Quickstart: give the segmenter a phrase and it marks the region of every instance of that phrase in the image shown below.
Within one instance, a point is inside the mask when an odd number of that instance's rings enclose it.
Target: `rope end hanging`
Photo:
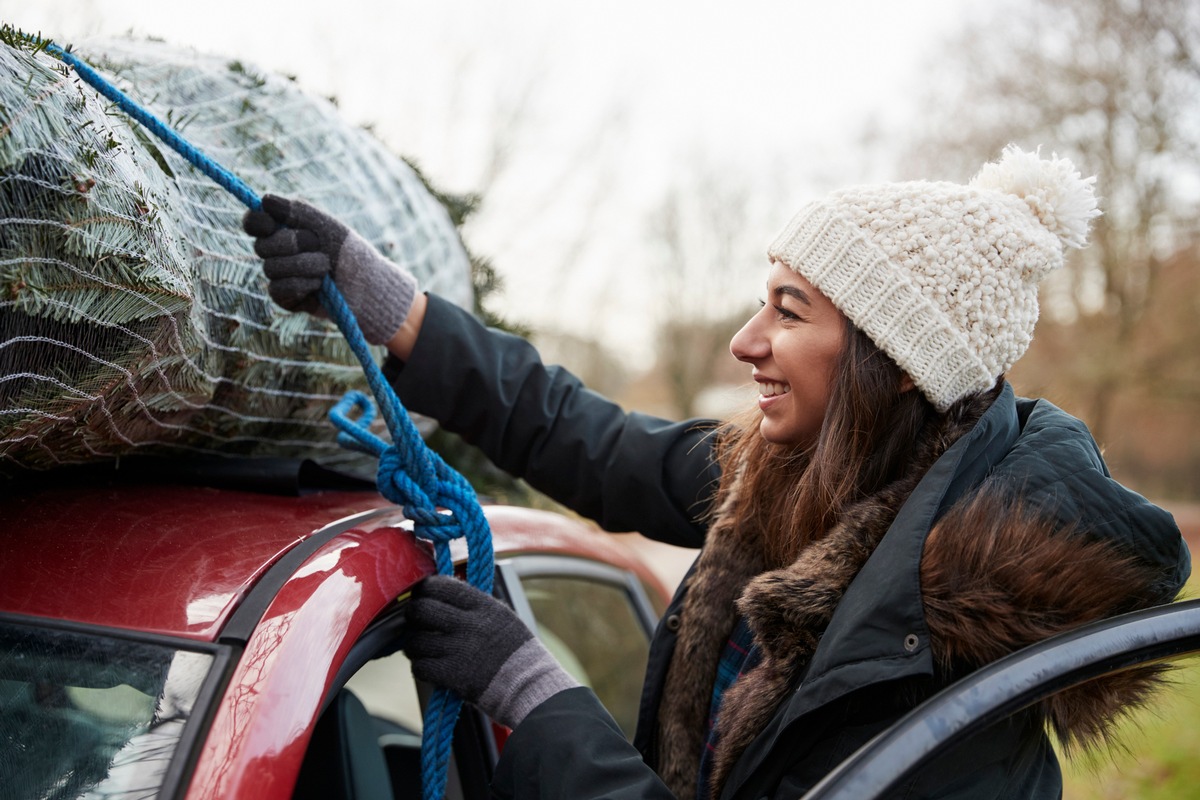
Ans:
[[[345,393],[342,399],[329,410],[328,415],[333,425],[339,430],[336,441],[341,446],[371,455],[377,455],[387,446],[384,441],[370,432],[369,427],[376,415],[376,406],[370,397],[360,391],[355,390]],[[355,408],[360,412],[357,420],[350,418]]]

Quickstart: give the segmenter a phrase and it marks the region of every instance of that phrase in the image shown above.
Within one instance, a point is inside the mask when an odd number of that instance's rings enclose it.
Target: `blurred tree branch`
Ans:
[[[1200,5],[1192,0],[1031,0],[1003,5],[993,18],[964,33],[931,81],[924,125],[907,163],[924,174],[965,178],[1012,140],[1030,148],[1043,145],[1073,159],[1085,175],[1095,173],[1104,215],[1094,225],[1089,248],[1070,255],[1068,267],[1042,284],[1042,319],[1031,350],[1013,374],[1038,393],[1050,393],[1085,418],[1101,442],[1133,454],[1150,430],[1133,427],[1200,412],[1196,375],[1200,375],[1200,140]],[[1200,447],[1185,447],[1188,469],[1200,468]],[[1150,458],[1139,452],[1132,462]]]
[[[730,358],[726,352],[730,338],[747,315],[739,312],[730,317],[729,278],[739,264],[761,255],[761,243],[748,241],[749,189],[724,172],[696,163],[686,176],[668,189],[648,219],[647,234],[661,256],[655,261],[657,304],[656,371],[668,386],[672,414],[681,419],[697,416],[696,399],[701,390],[713,384],[721,362]]]

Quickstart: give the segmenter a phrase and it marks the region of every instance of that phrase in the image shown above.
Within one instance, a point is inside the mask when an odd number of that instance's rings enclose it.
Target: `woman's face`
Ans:
[[[736,359],[753,365],[753,378],[759,389],[759,406],[764,416],[760,426],[761,436],[771,443],[787,445],[807,445],[815,441],[825,415],[832,387],[835,367],[844,346],[845,316],[804,278],[783,264],[775,261],[768,276],[767,295],[762,307],[731,340],[730,349]]]

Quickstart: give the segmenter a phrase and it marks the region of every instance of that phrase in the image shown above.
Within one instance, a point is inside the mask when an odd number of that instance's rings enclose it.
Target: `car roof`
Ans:
[[[22,489],[0,502],[0,613],[49,619],[215,642],[251,591],[276,564],[291,573],[284,556],[303,552],[305,545],[388,527],[411,530],[411,522],[384,498],[372,491],[330,491],[297,496],[282,496],[209,487],[145,484]],[[499,506],[486,506],[498,559],[526,552],[552,552],[604,561],[634,571],[647,583],[656,581],[625,549],[577,521],[559,514]],[[413,582],[434,570],[431,547],[408,534],[394,536],[395,558],[411,568]],[[451,550],[459,561],[467,555],[460,545]]]

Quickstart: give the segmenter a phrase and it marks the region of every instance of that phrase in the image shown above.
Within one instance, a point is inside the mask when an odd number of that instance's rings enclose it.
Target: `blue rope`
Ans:
[[[253,210],[261,210],[261,200],[251,188],[236,176],[212,160],[180,136],[166,124],[132,100],[83,61],[54,43],[47,43],[44,49],[73,68],[82,78],[102,95],[115,103],[124,112],[149,130],[170,147]],[[29,38],[40,44],[36,37]]]
[[[438,570],[441,574],[454,574],[449,542],[464,536],[468,543],[467,581],[490,595],[494,576],[494,555],[489,527],[471,485],[427,446],[380,370],[348,304],[329,276],[325,277],[320,295],[321,302],[339,328],[363,368],[369,386],[381,409],[393,443],[389,444],[368,429],[376,411],[371,399],[362,392],[350,391],[328,413],[339,432],[337,439],[341,445],[373,454],[379,458],[377,482],[380,493],[402,508],[413,522],[416,535],[433,542]],[[74,69],[81,78],[253,211],[261,209],[261,199],[248,185],[179,136],[173,129],[135,102],[80,59],[51,42],[44,48]],[[424,800],[439,800],[443,797],[454,729],[463,701],[449,690],[436,689],[425,712],[422,746],[422,783]],[[349,416],[355,407],[360,411],[357,422]],[[36,44],[43,44],[37,37],[27,37]]]

